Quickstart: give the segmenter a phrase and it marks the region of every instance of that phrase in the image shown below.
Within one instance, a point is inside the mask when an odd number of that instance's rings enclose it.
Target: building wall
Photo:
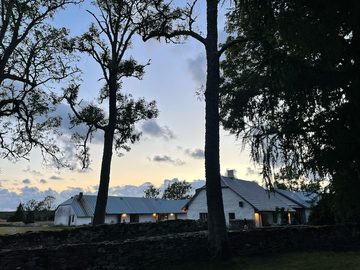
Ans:
[[[182,220],[188,219],[188,214],[186,213],[180,213],[182,214],[177,214],[177,219],[184,219]]]
[[[153,214],[142,214],[144,215],[140,215],[139,218],[139,222],[156,222],[156,214],[154,217]]]
[[[110,224],[118,223],[119,220],[118,215],[105,215],[105,223]]]
[[[75,215],[76,222],[77,223],[73,225],[79,226],[84,225],[88,225],[92,223],[92,221],[91,217],[76,217]]]
[[[69,224],[69,218],[76,214],[75,213],[72,208],[71,205],[62,205],[57,208],[55,212],[54,225],[61,225],[68,226]],[[76,223],[76,221],[74,217],[74,222],[72,222],[72,218],[71,218],[70,225],[75,225]]]
[[[223,188],[222,191],[223,200],[226,223],[229,224],[229,213],[235,213],[235,219],[254,219],[254,215],[255,213],[253,207],[245,201],[238,195],[229,188]],[[196,196],[189,206],[187,215],[188,219],[195,219],[195,220],[199,219],[199,213],[208,213],[207,207],[206,196],[206,190],[201,190]],[[239,206],[239,202],[242,202],[242,207]]]

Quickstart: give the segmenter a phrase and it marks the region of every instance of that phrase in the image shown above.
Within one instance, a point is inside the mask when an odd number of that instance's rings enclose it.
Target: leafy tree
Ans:
[[[54,134],[59,134],[57,130],[61,122],[61,118],[48,116],[55,108],[56,100],[49,84],[54,81],[58,82],[71,76],[78,71],[72,64],[76,58],[69,49],[71,45],[67,39],[68,31],[64,28],[56,29],[44,21],[52,17],[59,9],[63,9],[70,3],[76,4],[82,1],[59,0],[49,1],[25,0],[3,0],[0,6],[0,15],[1,19],[0,32],[0,115],[1,122],[0,127],[0,156],[13,161],[23,158],[27,159],[30,152],[35,146],[41,150],[44,161],[51,161],[58,167],[64,165],[57,156],[60,151],[54,139]]]
[[[167,188],[164,191],[162,198],[164,199],[173,200],[178,200],[189,199],[193,196],[189,194],[188,193],[192,191],[192,189],[191,184],[183,180],[184,181],[175,182],[171,184],[169,184]]]
[[[314,193],[318,193],[322,191],[321,184],[324,179],[314,177],[310,179],[304,177],[300,175],[295,171],[290,168],[285,167],[281,167],[278,173],[274,173],[274,183],[276,183],[278,189],[288,190],[293,191],[302,191],[310,194]]]
[[[158,198],[160,193],[160,189],[159,188],[155,188],[155,186],[151,184],[149,185],[148,186],[146,190],[144,190],[145,196],[145,198]]]
[[[48,195],[50,196],[47,196],[38,204],[40,209],[43,210],[49,211],[55,208],[56,205],[55,204],[56,198],[54,196]]]
[[[26,224],[35,223],[35,215],[34,211],[28,211],[27,216],[26,214],[26,218],[24,222]]]
[[[29,200],[24,206],[24,209],[29,212],[32,211],[37,211],[41,210],[39,206],[39,202],[33,199]]]
[[[108,111],[104,111],[93,102],[83,106],[77,103],[78,92],[81,85],[72,84],[65,90],[64,96],[75,115],[70,116],[72,126],[84,124],[88,127],[86,134],[74,133],[72,138],[76,143],[83,168],[88,168],[90,160],[88,144],[91,140],[94,132],[100,130],[104,132],[104,144],[98,193],[94,216],[93,225],[103,224],[105,220],[105,212],[108,195],[113,147],[120,155],[120,150],[130,151],[129,143],[134,143],[140,139],[141,133],[135,133],[135,123],[157,117],[158,113],[155,100],[148,103],[143,99],[135,100],[129,95],[121,93],[121,79],[125,77],[134,77],[142,80],[144,69],[149,63],[142,65],[137,63],[132,57],[125,59],[125,53],[131,46],[131,40],[138,30],[144,19],[143,15],[147,13],[148,7],[147,1],[133,0],[111,0],[103,1],[99,0],[93,2],[100,12],[100,17],[89,11],[97,23],[92,23],[87,32],[77,39],[77,49],[91,56],[101,67],[105,84],[100,91],[98,100],[100,104],[107,101]]]
[[[24,220],[24,207],[22,203],[20,202],[18,206],[14,215],[15,216],[9,217],[10,218],[6,221],[11,222],[16,222],[20,221],[23,222]]]
[[[229,41],[224,44],[218,50],[218,5],[227,1],[211,0],[206,0],[207,12],[207,32],[205,38],[201,32],[197,32],[194,26],[197,17],[194,11],[197,0],[190,2],[186,2],[187,5],[183,8],[171,8],[171,3],[165,4],[160,0],[154,0],[156,10],[152,16],[153,20],[146,24],[143,30],[143,37],[144,41],[154,38],[160,39],[162,37],[171,42],[181,42],[181,38],[185,38],[192,37],[204,45],[206,53],[207,67],[207,73],[205,91],[204,93],[206,106],[205,111],[205,170],[208,212],[209,240],[209,250],[213,257],[227,257],[231,255],[228,239],[223,206],[221,187],[219,146],[219,85],[220,81],[219,68],[219,60],[222,53],[232,46],[239,43],[245,42],[247,39],[243,37],[239,37]]]
[[[344,2],[316,0],[312,1],[245,1],[240,1],[240,8],[229,14],[227,30],[235,36],[247,35],[250,42],[239,44],[226,52],[226,59],[222,64],[224,77],[222,83],[221,116],[224,127],[242,138],[243,142],[250,145],[252,159],[263,166],[263,176],[268,186],[272,186],[271,175],[275,166],[280,163],[295,169],[299,175],[306,176],[310,173],[329,178],[335,204],[351,215],[360,211],[360,207],[356,199],[360,193],[360,140],[360,128],[358,118],[360,111],[359,103],[360,97],[358,76],[360,69],[359,37],[360,29],[358,18],[360,2],[349,0]]]

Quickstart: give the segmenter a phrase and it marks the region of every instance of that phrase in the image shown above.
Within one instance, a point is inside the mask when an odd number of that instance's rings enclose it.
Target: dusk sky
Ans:
[[[160,113],[157,119],[139,123],[136,129],[143,132],[140,142],[133,145],[131,151],[120,157],[113,155],[109,195],[120,196],[144,196],[143,191],[149,183],[165,188],[170,181],[187,180],[196,189],[204,184],[205,176],[203,152],[204,148],[205,102],[197,97],[195,92],[205,84],[206,65],[204,46],[191,38],[184,43],[179,45],[162,43],[152,40],[145,43],[138,37],[133,39],[133,49],[129,50],[127,56],[131,55],[140,63],[145,63],[151,58],[151,65],[145,68],[146,73],[142,81],[132,78],[123,80],[123,91],[132,94],[135,98],[144,97],[148,101],[156,100]],[[75,150],[69,139],[72,131],[69,127],[67,115],[70,111],[69,106],[63,103],[57,111],[63,118],[62,136],[58,138],[58,144],[66,154],[66,159],[74,165],[75,169],[71,171],[64,169],[56,171],[43,165],[40,153],[35,150],[30,157],[30,161],[22,160],[14,164],[5,160],[1,161],[0,186],[0,211],[15,210],[20,201],[25,202],[31,199],[41,200],[48,195],[56,197],[58,204],[83,190],[84,194],[96,194],[99,180],[102,151],[102,133],[98,132],[91,145],[91,167],[83,171],[74,156]],[[249,158],[248,151],[241,152],[241,143],[236,141],[236,137],[221,129],[221,174],[225,176],[227,169],[234,169],[236,177],[245,180],[261,180]],[[85,32],[93,19],[86,9],[96,12],[96,8],[88,4],[90,0],[80,6],[68,6],[66,10],[58,12],[51,23],[56,26],[70,28],[70,35],[75,36]],[[100,67],[88,55],[81,55],[82,59],[78,66],[83,70],[80,97],[85,102],[95,101],[103,82],[97,82],[101,75]],[[199,16],[197,24],[202,32],[206,34],[205,23],[205,1],[200,1],[196,9]],[[223,30],[225,17],[220,15],[219,20],[219,42],[225,41],[226,35]],[[52,86],[57,88],[66,87],[66,83]],[[227,10],[223,7],[221,14]]]

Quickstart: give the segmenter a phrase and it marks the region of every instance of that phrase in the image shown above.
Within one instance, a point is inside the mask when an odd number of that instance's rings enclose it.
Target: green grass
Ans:
[[[54,226],[50,226],[48,225],[53,224],[53,221],[47,221],[49,222],[43,221],[39,221],[41,222],[35,222],[42,224],[42,227],[23,227],[11,226],[1,227],[0,225],[0,235],[10,235],[18,233],[34,232],[43,231],[54,231],[72,228],[73,227]],[[0,223],[7,223],[6,220],[0,220]]]
[[[227,262],[213,262],[209,261],[205,262],[190,262],[170,268],[173,270],[178,270],[182,269],[191,270],[206,270],[253,270],[343,270],[347,269],[356,270],[360,270],[360,252],[294,252],[296,253],[280,254],[268,256],[239,257]]]

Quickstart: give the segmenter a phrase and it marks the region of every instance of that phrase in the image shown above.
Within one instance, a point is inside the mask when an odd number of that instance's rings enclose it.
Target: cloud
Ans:
[[[21,192],[19,193],[14,192],[7,189],[0,189],[0,199],[1,203],[0,207],[0,211],[15,211],[20,202],[25,203],[32,199],[39,201],[43,200],[47,196],[54,196],[56,199],[56,205],[60,204],[72,197],[82,192],[86,195],[97,195],[98,185],[84,188],[76,187],[68,187],[59,193],[56,191],[49,188],[46,190],[42,191],[35,187],[26,186],[17,190]],[[146,182],[138,186],[132,185],[128,185],[109,187],[109,195],[112,196],[143,197],[145,195],[144,192],[148,185],[153,184],[149,182]],[[159,187],[161,192],[160,197],[161,197],[164,190],[171,184],[175,182],[179,182],[179,178],[174,178],[172,179],[165,179]],[[205,180],[197,179],[199,180],[188,181],[192,186],[193,189],[191,194],[195,194],[195,189],[199,188],[205,185]]]
[[[148,120],[142,124],[140,128],[143,133],[153,137],[160,138],[162,138],[166,140],[175,139],[176,137],[173,131],[170,130],[168,126],[165,125],[165,126],[160,127],[156,120]]]
[[[200,149],[196,149],[193,151],[189,150],[191,149],[187,149],[183,152],[187,155],[188,155],[193,158],[198,159],[204,159],[204,150]]]
[[[154,162],[163,163],[167,163],[172,164],[176,166],[181,166],[186,164],[186,162],[182,161],[179,159],[174,160],[170,157],[166,155],[162,156],[163,157],[156,155],[158,156],[154,156],[152,160]],[[151,160],[151,158],[148,159]]]
[[[55,176],[51,176],[50,179],[53,180],[65,180],[63,178]]]
[[[46,184],[48,182],[46,180],[42,179],[41,178],[39,182],[42,184]]]
[[[30,184],[30,180],[29,179],[25,179],[21,182],[25,184]]]
[[[206,78],[206,59],[205,52],[202,52],[197,54],[195,58],[191,58],[187,59],[187,69],[188,71],[191,75],[193,79],[197,84],[201,85],[205,84]]]
[[[43,174],[41,172],[33,170],[30,169],[30,166],[28,166],[27,169],[24,169],[23,172],[28,172],[34,175],[38,176],[42,176]]]
[[[250,167],[247,167],[246,177],[247,176],[249,176],[258,174],[255,170]]]

